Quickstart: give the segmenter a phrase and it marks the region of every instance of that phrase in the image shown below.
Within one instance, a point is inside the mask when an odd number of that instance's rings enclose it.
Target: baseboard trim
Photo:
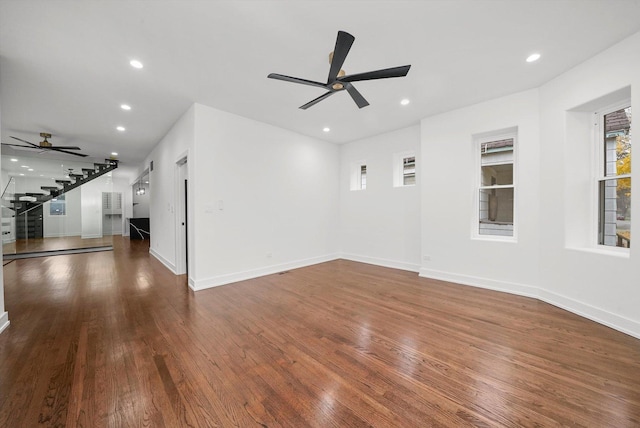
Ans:
[[[340,253],[340,258],[347,260],[374,265],[391,268],[408,271],[419,273],[420,269],[420,265],[416,264],[392,260],[380,258],[365,256],[358,255],[347,253]]]
[[[339,254],[332,254],[323,256],[309,258],[285,263],[267,266],[260,268],[239,272],[221,275],[200,280],[190,281],[189,286],[195,291],[200,291],[206,289],[237,282],[277,273],[288,270],[300,268],[338,259],[340,258]]]
[[[150,254],[159,261],[172,272],[172,273],[177,275],[177,271],[175,266],[174,264],[170,262],[156,251],[150,247],[149,252]]]
[[[1,316],[0,314],[0,333],[1,333],[6,329],[9,327],[10,322],[8,318],[8,312],[4,312]]]
[[[504,281],[494,280],[486,278],[447,272],[429,269],[421,268],[418,276],[465,285],[502,292],[528,297],[538,298],[538,288],[533,286]]]
[[[640,322],[635,321],[596,307],[540,288],[540,295],[538,299],[545,302],[611,328],[636,338],[640,339]]]
[[[537,287],[503,281],[491,280],[491,279],[421,268],[418,276],[497,291],[533,298],[563,309],[636,338],[640,339],[640,322],[623,317],[602,309],[550,291]]]

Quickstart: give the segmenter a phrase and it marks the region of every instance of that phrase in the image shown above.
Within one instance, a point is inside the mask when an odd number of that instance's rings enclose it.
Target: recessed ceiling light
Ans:
[[[29,168],[29,169],[27,170],[31,172],[35,170],[31,168]]]
[[[25,165],[21,165],[22,168],[31,168],[29,166]]]
[[[541,56],[539,53],[534,53],[527,57],[526,62],[534,62],[538,60]]]
[[[26,175],[23,173],[18,174],[21,176],[22,176]]]
[[[12,162],[18,162],[18,159],[14,158],[10,159]]]
[[[410,100],[405,98],[406,99],[402,99],[400,102],[401,105],[408,105],[410,102]]]
[[[116,129],[121,132],[125,131],[126,129],[125,127],[121,126],[117,126],[117,128]]]
[[[323,130],[323,132],[328,133],[326,132],[330,132],[330,128],[328,127],[324,127]]]
[[[114,156],[118,156],[118,153],[116,152],[111,152],[111,155]]]
[[[43,177],[45,175],[41,174],[40,173],[40,177]]]
[[[134,59],[130,61],[130,65],[135,68],[137,69],[141,69],[143,68],[143,64],[139,61]]]
[[[131,110],[131,106],[130,106],[126,104],[121,104],[121,109],[126,110]]]

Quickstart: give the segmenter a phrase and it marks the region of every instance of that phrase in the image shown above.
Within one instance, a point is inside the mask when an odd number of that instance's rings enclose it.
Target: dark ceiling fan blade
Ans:
[[[78,153],[72,152],[70,151],[62,150],[57,147],[52,147],[48,150],[56,151],[64,153],[82,157],[86,157],[89,155]]]
[[[2,146],[7,146],[18,147],[30,149],[36,149],[40,147],[33,147],[21,145],[6,143],[2,143]]]
[[[75,146],[56,146],[58,145],[50,147],[50,148],[54,149],[58,149],[75,150],[81,150],[79,147]],[[43,148],[48,148],[46,147],[45,147]]]
[[[344,86],[352,98],[359,108],[362,108],[368,106],[369,104],[365,98],[360,94],[352,84],[348,83]]]
[[[325,88],[327,85],[320,82],[317,82],[299,78],[283,75],[275,73],[271,73],[266,77],[273,79],[291,82],[296,83],[303,84],[316,87],[320,87]]]
[[[335,93],[335,91],[330,91],[326,93],[303,105],[298,108],[302,109],[306,109],[305,110],[310,107],[327,98]]]
[[[338,79],[340,81],[347,82],[351,82],[369,80],[389,78],[399,77],[403,77],[407,75],[411,65],[407,65],[403,66],[385,69],[361,73],[349,75],[343,77]]]
[[[355,39],[351,34],[343,31],[338,31],[335,48],[333,53],[333,57],[330,68],[327,84],[333,82],[336,78],[344,62]]]
[[[39,147],[39,146],[35,144],[30,142],[17,137],[11,136],[11,138],[15,139],[22,142],[30,145],[35,147]]]

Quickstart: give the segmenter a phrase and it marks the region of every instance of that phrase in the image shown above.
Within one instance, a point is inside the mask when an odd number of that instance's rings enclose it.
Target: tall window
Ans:
[[[364,190],[365,188],[366,190],[366,183],[367,169],[366,165],[361,165],[360,168],[360,189]]]
[[[597,179],[599,213],[598,218],[598,244],[608,246],[630,248],[631,240],[630,232],[631,214],[631,140],[630,136],[631,124],[631,107],[627,105],[607,110],[600,114],[599,151],[600,152]]]
[[[404,151],[393,154],[393,186],[397,187],[416,186],[416,155],[414,151]]]
[[[509,134],[498,137],[478,139],[480,163],[478,198],[478,235],[509,236],[514,236],[514,195],[515,191],[514,180],[514,152],[515,134]]]

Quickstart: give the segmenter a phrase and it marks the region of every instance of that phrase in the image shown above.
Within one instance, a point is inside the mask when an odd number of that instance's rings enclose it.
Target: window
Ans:
[[[515,194],[514,177],[514,147],[516,139],[515,133],[505,134],[505,135],[480,138],[476,140],[480,161],[478,195],[478,213],[477,234],[510,237],[514,236],[514,198]]]
[[[626,103],[606,110],[599,114],[598,150],[599,154],[598,169],[596,177],[598,193],[598,244],[608,246],[630,248],[631,240],[630,232],[631,214],[631,140],[630,136],[631,122],[631,107]]]
[[[403,186],[415,185],[416,181],[415,171],[415,156],[403,158]]]
[[[50,200],[50,206],[50,213],[49,211],[50,216],[66,216],[66,200],[64,194]]]
[[[357,161],[351,163],[350,172],[350,190],[354,191],[357,190],[365,190],[367,185],[367,168],[366,161]]]
[[[416,182],[416,159],[415,152],[411,151],[407,151],[393,154],[393,187],[415,186]]]
[[[366,189],[366,181],[367,169],[366,165],[361,165],[360,168],[360,189],[362,190]]]

